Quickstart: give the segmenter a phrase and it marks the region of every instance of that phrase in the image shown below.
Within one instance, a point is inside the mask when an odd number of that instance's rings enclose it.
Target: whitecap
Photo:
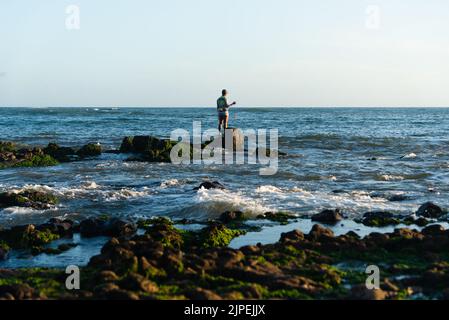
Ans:
[[[406,179],[402,176],[398,175],[392,175],[384,174],[386,175],[381,175],[379,178],[379,180],[384,181],[400,181]]]
[[[248,197],[239,192],[232,192],[228,190],[212,189],[208,190],[201,188],[192,199],[193,203],[189,206],[175,212],[173,214],[192,219],[197,219],[206,220],[212,218],[216,218],[225,211],[240,211],[244,212],[248,215],[254,217],[269,211],[277,211],[272,208],[263,204],[260,200]]]
[[[412,152],[412,153],[407,154],[401,157],[403,159],[412,159],[417,157],[417,156],[416,154]]]
[[[168,179],[170,180],[165,180],[161,182],[160,187],[160,188],[164,189],[170,187],[176,186],[180,184],[180,182],[176,179]]]

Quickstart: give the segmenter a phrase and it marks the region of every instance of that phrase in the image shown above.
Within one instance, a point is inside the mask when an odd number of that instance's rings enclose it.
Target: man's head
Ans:
[[[226,96],[228,93],[226,89],[223,89],[222,92],[222,96]]]

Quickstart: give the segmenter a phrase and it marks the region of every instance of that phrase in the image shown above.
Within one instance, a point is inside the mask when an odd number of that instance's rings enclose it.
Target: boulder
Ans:
[[[0,208],[13,207],[11,206],[25,207],[29,207],[35,209],[41,210],[48,209],[52,206],[58,204],[59,200],[56,196],[50,193],[46,192],[29,189],[30,190],[24,190],[17,192],[8,192],[0,193]]]
[[[303,241],[305,237],[303,233],[302,232],[298,230],[296,230],[286,233],[282,233],[280,238],[280,242],[283,243],[294,242],[298,242]]]
[[[242,130],[237,128],[229,128],[225,130],[225,132],[222,137],[222,144],[223,148],[235,151],[241,150],[242,152],[244,149],[244,136]],[[229,144],[229,148],[227,145],[227,140],[225,139],[232,139],[232,144],[230,141]]]
[[[76,154],[81,158],[91,157],[100,156],[102,152],[102,148],[100,144],[97,144],[91,143],[89,144],[88,144],[79,149]]]
[[[437,205],[431,202],[427,202],[420,207],[416,213],[419,217],[420,216],[427,218],[438,218],[445,214],[445,212]]]
[[[363,218],[362,223],[367,226],[376,227],[381,227],[391,225],[396,225],[400,223],[400,221],[397,217],[396,219],[393,213],[387,212],[368,212],[363,215]]]
[[[335,224],[343,219],[339,209],[334,209],[336,210],[325,210],[313,216],[312,217],[312,221],[319,222],[326,224]]]
[[[12,284],[8,285],[4,285],[0,286],[0,297],[4,296],[8,294],[14,297],[14,299],[18,300],[22,300],[35,298],[35,290],[32,288],[27,284]]]
[[[233,222],[246,220],[243,212],[239,211],[227,211],[220,215],[220,217],[219,220],[224,223],[227,224]]]
[[[74,160],[76,157],[76,153],[75,149],[68,147],[62,147],[55,143],[49,143],[48,145],[43,151],[47,154],[51,156],[60,162],[68,162]]]
[[[445,230],[443,226],[437,224],[435,225],[431,225],[427,227],[422,230],[422,234],[427,235],[435,236],[436,235],[443,235],[445,234]]]
[[[313,240],[319,240],[329,238],[333,238],[334,236],[334,234],[332,230],[321,226],[317,224],[315,224],[312,228],[308,236],[310,238]]]
[[[194,188],[194,190],[198,190],[202,188],[207,189],[205,190],[214,189],[225,189],[225,188],[220,182],[216,181],[206,181],[202,183],[201,183],[199,187]]]
[[[49,230],[53,233],[57,234],[62,237],[71,236],[74,232],[73,228],[74,224],[74,221],[67,219],[53,218],[48,221],[48,222],[43,224],[36,227],[36,229],[41,230]]]
[[[120,281],[120,287],[128,290],[141,292],[140,291],[148,293],[154,293],[158,291],[159,289],[155,283],[136,273],[131,273],[128,275]]]
[[[122,142],[120,149],[119,149],[121,153],[133,153],[138,156],[131,158],[127,160],[135,160],[153,162],[171,162],[170,153],[172,149],[177,143],[168,139],[160,139],[150,136],[136,136],[132,137],[125,137]]]
[[[89,218],[80,222],[80,234],[85,237],[95,237],[99,236],[118,237],[122,237],[131,236],[135,234],[137,230],[137,226],[133,223],[123,220],[117,218],[113,218],[108,220],[97,218]]]

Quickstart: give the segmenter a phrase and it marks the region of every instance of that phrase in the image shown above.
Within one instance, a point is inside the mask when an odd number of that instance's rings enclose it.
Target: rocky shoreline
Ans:
[[[449,244],[449,231],[437,224],[431,224],[420,231],[407,228],[398,228],[390,233],[373,233],[361,239],[354,231],[338,236],[321,224],[315,224],[307,235],[297,230],[282,234],[278,242],[265,245],[248,245],[235,250],[228,247],[231,240],[249,230],[242,212],[226,212],[216,221],[204,222],[202,228],[194,231],[181,229],[176,225],[195,223],[187,221],[171,221],[166,218],[154,218],[135,222],[105,217],[88,218],[79,223],[71,220],[53,219],[44,224],[20,226],[0,231],[0,258],[7,259],[10,250],[29,250],[33,255],[46,254],[59,254],[76,246],[76,242],[49,249],[47,245],[57,239],[65,238],[70,239],[76,232],[87,238],[105,236],[110,239],[102,248],[100,254],[92,257],[88,265],[81,269],[81,290],[69,291],[65,289],[65,271],[60,269],[29,268],[21,269],[0,269],[0,299],[212,299],[422,299],[449,299],[449,257],[446,250]],[[377,265],[381,271],[381,287],[375,290],[368,290],[365,285],[367,275],[364,271],[368,265]],[[292,218],[283,214],[267,213],[263,218],[281,223]],[[318,214],[317,218],[328,220],[330,211]],[[421,208],[437,208],[426,204]]]
[[[0,261],[7,259],[16,252],[25,252],[33,256],[47,255],[56,256],[79,247],[73,236],[78,235],[85,239],[107,237],[100,253],[92,256],[87,266],[81,266],[81,290],[66,290],[65,283],[67,275],[64,270],[56,268],[33,268],[0,269],[0,299],[85,299],[89,300],[104,299],[132,300],[143,299],[203,299],[210,300],[229,299],[379,299],[449,299],[449,232],[441,224],[447,221],[447,212],[434,203],[424,203],[415,213],[400,216],[390,212],[366,212],[357,222],[378,231],[361,238],[354,230],[338,236],[329,228],[345,222],[345,213],[337,209],[328,209],[309,217],[299,217],[286,212],[267,212],[256,217],[237,211],[222,213],[217,219],[204,221],[172,220],[162,217],[134,221],[108,216],[96,216],[79,221],[55,218],[38,225],[28,224],[0,230]],[[105,152],[129,154],[129,161],[169,162],[169,153],[174,144],[168,140],[141,136],[124,138],[119,150],[104,151],[99,144],[88,144],[79,148],[64,147],[51,143],[46,148],[26,147],[8,142],[0,142],[0,168],[35,167],[55,165],[99,156]],[[295,221],[310,220],[314,223],[308,234],[295,229],[284,233],[271,244],[246,245],[239,248],[229,248],[231,241],[250,232],[260,232],[254,221],[267,221],[287,228]],[[0,208],[19,207],[46,210],[55,206],[61,201],[54,193],[25,189],[0,192]],[[370,265],[378,266],[381,272],[379,289],[369,291],[365,285],[367,277],[366,268]],[[226,189],[219,181],[205,181],[192,190],[209,189]],[[391,232],[381,231],[386,226],[397,229]],[[55,246],[50,245],[63,238],[65,242]],[[196,224],[199,228],[187,228]]]

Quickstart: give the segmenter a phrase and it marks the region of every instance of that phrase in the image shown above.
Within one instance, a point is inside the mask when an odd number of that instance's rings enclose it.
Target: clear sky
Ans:
[[[449,0],[227,0],[121,0],[0,0],[0,106],[209,106],[214,104],[222,88],[228,88],[233,98],[244,106],[449,106]],[[80,10],[80,30],[66,29],[67,5],[76,4]]]

